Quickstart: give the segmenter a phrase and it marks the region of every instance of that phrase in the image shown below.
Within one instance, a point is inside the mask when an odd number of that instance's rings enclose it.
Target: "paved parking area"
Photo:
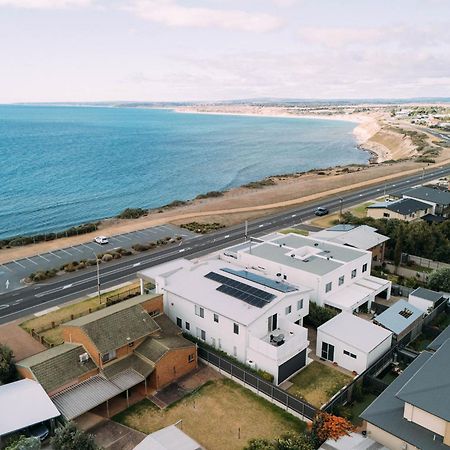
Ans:
[[[94,242],[87,243],[50,252],[23,259],[13,261],[0,265],[0,293],[5,293],[19,288],[23,286],[21,280],[33,272],[58,268],[63,265],[75,261],[79,261],[83,259],[94,259],[96,254],[103,253],[116,248],[131,248],[132,245],[140,243],[143,244],[167,237],[174,237],[181,236],[185,239],[196,235],[187,230],[168,224],[114,236],[110,236],[108,244],[100,245]]]

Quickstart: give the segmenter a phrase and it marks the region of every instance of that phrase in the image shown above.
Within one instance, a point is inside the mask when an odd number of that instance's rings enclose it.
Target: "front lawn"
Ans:
[[[182,430],[206,448],[217,450],[235,450],[242,449],[251,438],[273,438],[287,432],[303,432],[306,425],[298,419],[229,379],[223,379],[208,382],[196,392],[167,408],[161,411],[148,400],[144,400],[115,416],[113,420],[145,433],[150,433],[182,420]]]
[[[289,393],[300,398],[304,399],[318,408],[329,401],[329,399],[343,387],[352,381],[353,378],[333,368],[320,363],[316,361],[313,361],[297,375],[289,380],[293,385],[288,390]]]

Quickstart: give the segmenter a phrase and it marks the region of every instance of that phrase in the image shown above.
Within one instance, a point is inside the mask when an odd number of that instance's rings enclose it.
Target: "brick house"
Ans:
[[[33,379],[40,383],[65,417],[70,420],[122,393],[128,397],[130,389],[140,390],[146,394],[151,391],[160,389],[197,367],[196,345],[181,336],[181,330],[172,323],[162,312],[162,295],[142,295],[92,313],[62,325],[65,343],[25,359],[17,363],[18,371],[23,377]]]

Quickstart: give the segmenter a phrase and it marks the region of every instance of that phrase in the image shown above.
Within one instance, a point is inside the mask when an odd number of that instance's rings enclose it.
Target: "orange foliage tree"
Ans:
[[[343,436],[348,435],[355,429],[351,422],[344,418],[323,412],[321,412],[315,418],[312,429],[312,434],[316,441],[320,445],[328,439],[336,440]]]

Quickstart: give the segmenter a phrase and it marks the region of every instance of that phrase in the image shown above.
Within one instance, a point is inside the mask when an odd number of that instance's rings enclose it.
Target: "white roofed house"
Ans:
[[[419,287],[409,294],[408,302],[419,309],[426,313],[429,313],[443,302],[447,300],[442,293],[437,292],[424,288]]]
[[[327,305],[341,311],[353,312],[362,307],[369,308],[377,295],[383,295],[386,299],[390,297],[391,285],[390,281],[371,276],[372,252],[321,239],[293,234],[272,234],[259,239],[232,247],[223,251],[221,258],[235,263],[241,266],[257,271],[263,275],[272,277],[292,284],[305,286],[311,289],[311,300],[321,306]]]
[[[293,285],[250,269],[216,258],[196,263],[183,259],[174,261],[139,272],[138,276],[143,280],[154,281],[157,293],[163,293],[165,314],[185,332],[253,367],[271,373],[277,385],[305,366],[308,346],[307,331],[302,325],[304,317],[308,314],[310,289],[300,284]]]

